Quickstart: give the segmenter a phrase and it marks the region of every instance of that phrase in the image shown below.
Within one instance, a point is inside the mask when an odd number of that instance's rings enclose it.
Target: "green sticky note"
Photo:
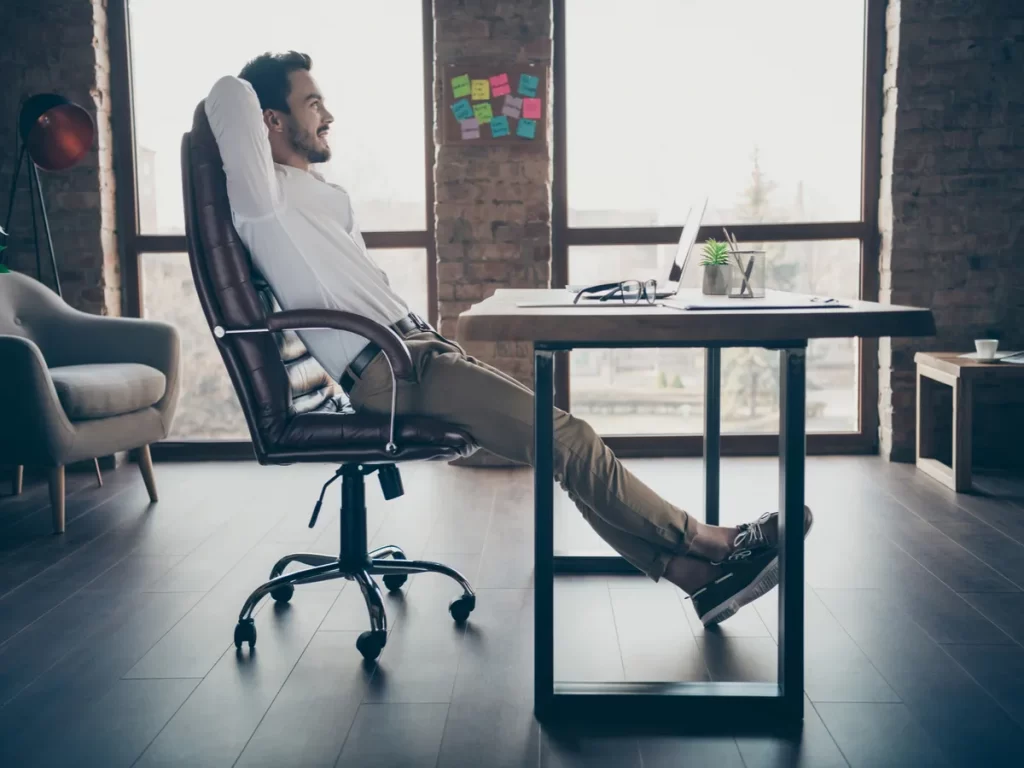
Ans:
[[[492,137],[496,138],[508,136],[510,132],[510,129],[508,117],[504,116],[493,117],[490,122],[492,134]]]
[[[471,89],[470,79],[468,75],[462,75],[452,79],[453,96],[456,98],[462,98],[470,95]]]
[[[530,139],[534,139],[536,132],[536,120],[523,118],[518,121],[516,132],[516,135],[522,138]]]
[[[536,97],[536,93],[539,82],[539,77],[523,73],[520,77],[518,91],[521,96],[532,97]]]
[[[491,121],[493,114],[490,102],[485,102],[473,105],[473,115],[481,125],[487,124]]]
[[[450,105],[456,119],[461,121],[473,117],[473,109],[467,99],[463,98]]]

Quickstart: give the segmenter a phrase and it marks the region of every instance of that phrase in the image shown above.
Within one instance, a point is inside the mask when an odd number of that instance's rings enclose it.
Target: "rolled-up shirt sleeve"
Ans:
[[[224,76],[215,83],[205,101],[205,110],[223,162],[229,199],[233,213],[242,218],[258,218],[274,214],[279,208],[282,196],[275,172],[267,128],[264,122],[257,95],[250,82],[234,76]]]

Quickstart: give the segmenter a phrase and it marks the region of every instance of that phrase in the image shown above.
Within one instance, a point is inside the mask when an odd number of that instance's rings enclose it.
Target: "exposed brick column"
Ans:
[[[551,66],[551,0],[435,0],[435,69],[436,213],[440,333],[455,338],[458,314],[502,288],[548,287],[550,283],[551,238],[551,155],[549,142],[546,150],[509,147],[441,145],[440,116],[446,64],[454,64],[532,62]],[[490,343],[465,344],[468,352],[526,383],[532,384],[532,359],[528,343]],[[506,462],[482,451],[460,463],[494,465]]]
[[[28,0],[0,3],[0,25],[9,44],[0,48],[0,111],[3,166],[0,170],[0,224],[7,213],[7,195],[15,162],[17,141],[15,122],[22,99],[39,92],[58,92],[92,112],[98,131],[92,150],[75,168],[55,173],[40,172],[64,297],[72,306],[96,314],[121,314],[120,267],[116,240],[109,88],[109,59],[105,0]],[[36,276],[27,173],[23,167],[14,214],[7,263],[12,269]],[[42,221],[38,220],[45,283],[53,286]]]
[[[995,0],[890,0],[887,12],[887,50],[883,128],[883,170],[880,194],[880,299],[884,302],[932,307],[938,330],[934,338],[881,340],[880,347],[880,406],[882,455],[906,462],[914,458],[916,405],[914,352],[921,350],[971,350],[974,338],[998,336],[1007,349],[1024,347],[1024,182],[1024,82],[1020,40],[1024,37],[1024,4]]]

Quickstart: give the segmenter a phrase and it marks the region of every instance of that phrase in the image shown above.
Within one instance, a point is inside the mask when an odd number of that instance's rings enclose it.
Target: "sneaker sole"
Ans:
[[[702,624],[706,627],[720,623],[735,614],[739,609],[767,593],[777,585],[779,580],[778,557],[774,557],[751,583],[728,599],[718,605],[701,618]]]

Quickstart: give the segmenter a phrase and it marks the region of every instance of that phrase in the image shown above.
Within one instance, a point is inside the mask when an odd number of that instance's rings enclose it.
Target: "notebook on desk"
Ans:
[[[730,298],[723,296],[706,296],[697,291],[681,292],[674,297],[662,300],[659,304],[666,307],[688,311],[724,311],[798,309],[826,309],[849,308],[850,305],[830,297],[797,294],[768,290],[764,298]]]

